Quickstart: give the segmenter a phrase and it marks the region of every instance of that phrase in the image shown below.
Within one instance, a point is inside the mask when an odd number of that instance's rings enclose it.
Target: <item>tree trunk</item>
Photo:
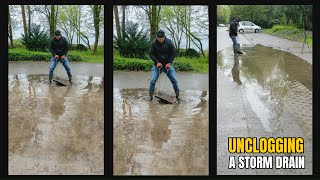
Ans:
[[[190,32],[191,26],[191,18],[192,10],[190,5],[189,7],[188,22],[188,28]],[[188,47],[189,49],[191,45],[191,38],[189,35],[189,37],[188,44],[189,42]]]
[[[31,31],[31,14],[30,5],[27,5],[28,17],[28,33],[32,32]]]
[[[24,35],[27,35],[26,18],[25,15],[25,10],[24,5],[21,5],[22,19],[23,21]]]
[[[116,27],[117,37],[120,38],[121,37],[121,33],[119,20],[118,7],[117,5],[112,6],[114,7],[113,10],[114,8],[114,13],[115,17],[114,15]]]
[[[53,5],[49,6],[51,7],[51,9],[49,17],[49,23],[50,35],[51,37],[54,36],[55,26],[55,6]]]
[[[185,32],[186,44],[186,48],[184,49],[188,49],[188,40],[189,40],[187,32],[189,32],[187,30],[187,26],[185,26]],[[185,6],[184,19],[184,24],[187,24],[187,6]]]
[[[151,8],[151,14],[150,29],[150,40],[152,40],[156,37],[157,25],[157,16],[156,18],[157,14],[156,5],[152,5]]]
[[[77,44],[80,44],[81,37],[80,33],[81,27],[80,28],[81,24],[81,9],[79,5],[78,7],[79,13],[77,25],[78,27],[77,40]]]
[[[97,52],[97,50],[99,37],[100,30],[99,32],[100,24],[100,17],[101,5],[93,5],[93,16],[94,20],[95,36],[94,50],[94,54],[98,53]]]
[[[122,35],[126,34],[125,33],[125,12],[126,6],[124,5],[122,5]]]
[[[13,48],[13,38],[12,29],[12,25],[10,13],[10,9],[8,12],[8,34],[10,42],[10,47]]]

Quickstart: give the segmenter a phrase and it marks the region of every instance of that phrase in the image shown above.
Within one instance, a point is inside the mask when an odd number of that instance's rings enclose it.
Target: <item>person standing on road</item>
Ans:
[[[49,50],[52,54],[52,57],[50,61],[49,81],[50,84],[52,82],[53,74],[55,68],[59,61],[60,62],[61,62],[65,69],[68,75],[70,84],[72,81],[72,77],[69,60],[67,58],[67,54],[69,50],[70,46],[66,38],[62,36],[61,35],[61,31],[59,30],[55,30],[54,35],[54,36],[51,41],[49,46]]]
[[[237,38],[238,32],[238,28],[240,20],[237,17],[234,21],[233,19],[233,22],[230,23],[229,35],[233,42],[234,55],[235,54],[244,54],[239,50],[238,45]]]
[[[149,90],[150,102],[153,98],[153,94],[155,89],[156,80],[157,81],[159,77],[162,72],[168,72],[166,73],[172,84],[176,95],[176,97],[179,101],[179,91],[178,82],[176,78],[175,71],[174,67],[173,67],[172,63],[176,55],[176,49],[170,39],[166,38],[165,33],[163,30],[159,30],[156,34],[156,39],[152,42],[149,56],[153,60],[154,64],[154,65],[151,70],[150,86]]]

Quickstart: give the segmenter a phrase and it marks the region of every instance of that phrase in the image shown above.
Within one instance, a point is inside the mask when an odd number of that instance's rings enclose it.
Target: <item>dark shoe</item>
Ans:
[[[180,100],[179,97],[179,91],[177,91],[175,92],[176,96],[176,99],[179,100]]]
[[[244,53],[238,50],[237,52],[238,54],[242,54]]]
[[[49,84],[53,83],[52,82],[52,80],[49,80]]]
[[[149,92],[149,101],[152,101],[153,99],[153,93]]]

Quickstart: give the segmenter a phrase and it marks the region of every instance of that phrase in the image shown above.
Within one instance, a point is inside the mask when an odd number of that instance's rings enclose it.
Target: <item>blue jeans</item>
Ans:
[[[167,75],[171,82],[173,86],[174,90],[176,94],[179,93],[178,82],[176,78],[175,71],[175,70],[172,64],[170,70],[168,70],[168,73],[165,67],[163,67],[160,69],[160,73],[159,74],[159,70],[155,65],[151,70],[150,86],[149,91],[150,94],[154,94],[153,93],[155,89],[155,86],[156,82],[158,79],[161,73],[163,72],[167,73]]]
[[[67,72],[69,79],[70,81],[72,77],[70,66],[70,64],[66,56],[64,60],[58,59],[57,61],[53,56],[50,61],[50,67],[49,76],[49,80],[51,81],[53,77],[53,73],[55,68],[59,61],[60,62],[61,62]]]
[[[231,40],[232,38],[233,43],[233,47],[234,49],[238,49],[238,47],[237,36],[230,36]]]

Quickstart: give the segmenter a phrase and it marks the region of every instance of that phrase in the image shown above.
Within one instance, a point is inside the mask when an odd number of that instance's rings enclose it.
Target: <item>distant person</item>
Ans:
[[[50,84],[52,82],[53,74],[55,68],[59,61],[60,62],[61,62],[65,69],[67,73],[69,78],[69,82],[72,83],[72,76],[70,66],[70,64],[67,58],[67,54],[70,47],[70,46],[66,38],[62,36],[61,35],[61,31],[59,30],[55,30],[54,35],[54,36],[51,41],[49,47],[50,52],[52,53],[52,57],[50,61],[49,81]]]
[[[153,98],[153,94],[155,89],[156,80],[157,81],[159,77],[161,72],[168,72],[166,73],[172,84],[176,95],[176,97],[179,101],[179,93],[178,82],[176,78],[175,71],[174,67],[173,67],[172,63],[176,55],[176,50],[171,40],[167,38],[166,39],[165,33],[163,30],[159,30],[156,34],[156,39],[152,42],[151,47],[150,54],[150,58],[154,61],[154,65],[151,71],[150,86],[149,90],[150,102]]]
[[[229,35],[233,42],[234,55],[235,54],[244,54],[239,50],[238,46],[237,37],[238,33],[236,32],[238,32],[238,28],[240,20],[237,18],[230,23]]]

